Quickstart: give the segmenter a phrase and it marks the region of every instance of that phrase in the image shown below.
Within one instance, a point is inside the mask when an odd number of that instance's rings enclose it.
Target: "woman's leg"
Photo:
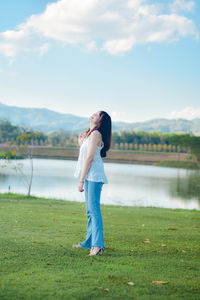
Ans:
[[[88,181],[88,205],[91,216],[92,222],[92,235],[91,246],[94,247],[99,247],[106,248],[104,244],[103,226],[102,213],[101,215],[100,204],[100,200],[103,183],[101,182]]]
[[[86,203],[86,213],[88,218],[87,229],[87,234],[86,239],[85,241],[80,243],[81,246],[85,248],[91,249],[92,235],[92,221],[91,212],[89,208],[88,201],[88,180],[85,179],[84,182],[85,197]]]

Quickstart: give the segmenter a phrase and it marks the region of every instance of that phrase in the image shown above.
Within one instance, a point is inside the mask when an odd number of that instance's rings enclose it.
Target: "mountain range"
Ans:
[[[13,106],[9,106],[2,103],[0,103],[0,120],[8,119],[12,124],[23,126],[48,133],[48,132],[57,131],[62,129],[77,133],[89,128],[89,118],[78,116],[71,114],[67,114],[59,113],[49,109],[45,108],[29,108]],[[142,122],[131,122],[133,123],[114,121],[112,123],[112,131],[132,130],[137,131],[146,131],[148,132],[159,131],[163,133],[179,133],[177,132],[187,133],[191,132],[196,135],[200,135],[200,118],[196,118],[192,120],[182,119],[171,119],[160,118]]]

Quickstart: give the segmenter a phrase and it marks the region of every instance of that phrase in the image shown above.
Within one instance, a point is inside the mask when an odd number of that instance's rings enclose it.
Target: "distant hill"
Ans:
[[[7,119],[13,124],[26,126],[35,130],[39,130],[45,132],[50,132],[62,129],[68,130],[74,132],[79,132],[88,129],[89,125],[89,118],[81,117],[70,114],[64,114],[60,113],[44,108],[28,108],[12,106],[8,106],[4,104],[0,103],[0,120]],[[192,132],[196,134],[200,135],[200,118],[196,118],[192,120],[180,119],[170,119],[172,120],[162,118],[158,119],[153,119],[148,121],[142,122],[135,122],[131,123],[123,122],[113,122],[112,131],[131,130],[138,131],[142,130],[148,132],[159,131],[163,133],[175,133],[180,132],[187,133]]]

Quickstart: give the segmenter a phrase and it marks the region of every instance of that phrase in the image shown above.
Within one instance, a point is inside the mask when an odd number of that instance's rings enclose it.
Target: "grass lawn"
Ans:
[[[104,237],[106,249],[102,256],[88,257],[89,249],[74,249],[71,245],[85,240],[87,221],[85,203],[81,203],[68,201],[33,197],[28,198],[22,195],[12,194],[0,194],[0,299],[57,299],[153,299],[168,299],[172,300],[179,299],[200,299],[200,212],[196,210],[172,209],[148,207],[125,207],[106,205],[101,206],[104,225]],[[152,283],[152,281],[168,282],[166,284]],[[133,281],[133,285],[128,283]]]

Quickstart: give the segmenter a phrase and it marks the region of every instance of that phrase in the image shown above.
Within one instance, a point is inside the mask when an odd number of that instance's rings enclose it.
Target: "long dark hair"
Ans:
[[[106,112],[104,111],[100,111],[100,121],[98,125],[96,125],[90,132],[90,127],[85,133],[87,138],[91,133],[92,131],[97,130],[101,133],[103,142],[104,142],[104,147],[102,148],[100,153],[101,157],[106,157],[106,152],[110,149],[111,145],[112,135],[112,123],[110,115]]]

